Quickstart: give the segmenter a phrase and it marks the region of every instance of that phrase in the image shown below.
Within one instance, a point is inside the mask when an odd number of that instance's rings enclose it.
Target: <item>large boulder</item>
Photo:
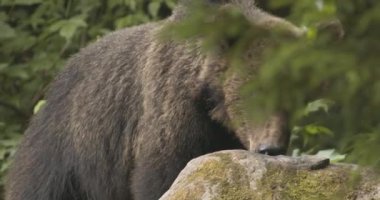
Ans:
[[[169,190],[159,200],[264,200],[268,199],[281,200],[328,200],[332,199],[373,200],[380,199],[380,182],[376,173],[368,169],[361,168],[355,165],[343,164],[328,164],[328,160],[315,157],[303,157],[295,158],[283,156],[278,156],[274,157],[257,154],[241,150],[236,150],[232,151],[223,151],[199,157],[189,162],[186,167],[180,174]]]

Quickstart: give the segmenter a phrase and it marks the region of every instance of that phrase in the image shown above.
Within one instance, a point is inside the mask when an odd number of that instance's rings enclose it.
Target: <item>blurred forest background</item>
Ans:
[[[279,38],[275,47],[265,50],[263,66],[258,72],[258,76],[243,88],[241,94],[246,100],[245,109],[253,113],[252,117],[262,116],[278,108],[292,110],[292,120],[293,132],[289,154],[295,155],[306,154],[319,154],[329,157],[334,161],[340,161],[379,166],[380,132],[380,2],[375,0],[313,0],[309,1],[295,0],[262,0],[257,3],[266,10],[285,18],[308,30],[307,37],[297,41]],[[161,19],[170,15],[177,0],[0,0],[0,189],[3,185],[4,177],[16,148],[29,120],[44,103],[44,95],[52,79],[63,66],[67,58],[89,43],[113,30]],[[173,28],[173,33],[181,39],[199,35],[206,38],[209,49],[220,39],[232,41],[228,55],[238,63],[235,70],[242,70],[243,63],[238,59],[250,41],[254,40],[254,28],[250,27],[242,16],[233,11],[217,11],[204,8],[195,10],[190,19]],[[317,29],[319,23],[339,18],[342,23],[345,31],[345,36],[339,41]],[[204,20],[211,16],[218,16],[217,20]]]

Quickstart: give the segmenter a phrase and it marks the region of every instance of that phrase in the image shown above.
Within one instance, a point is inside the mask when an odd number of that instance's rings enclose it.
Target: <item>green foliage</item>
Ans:
[[[295,42],[284,41],[278,48],[269,50],[263,66],[259,73],[258,79],[252,81],[252,91],[261,98],[259,105],[267,109],[264,111],[270,111],[278,107],[294,111],[294,120],[304,122],[306,118],[300,119],[298,112],[303,110],[305,103],[312,99],[326,98],[334,104],[329,103],[332,110],[322,113],[316,113],[308,119],[309,123],[328,128],[329,132],[336,134],[327,141],[325,136],[322,140],[316,140],[312,142],[320,147],[337,148],[340,152],[349,153],[350,160],[365,164],[379,164],[379,159],[375,156],[380,147],[380,113],[375,111],[380,110],[379,83],[380,70],[377,66],[380,62],[378,55],[380,44],[378,37],[380,33],[380,3],[373,1],[311,1],[307,2],[299,1],[289,3],[293,11],[289,18],[315,30],[314,24],[336,16],[340,18],[346,31],[345,36],[341,41],[337,41],[320,31],[315,38],[308,38]],[[306,130],[307,134],[313,133],[315,130]],[[322,130],[322,134],[327,132]]]
[[[248,112],[252,118],[261,118],[279,110],[289,110],[295,127],[291,147],[305,153],[316,153],[322,149],[336,149],[338,152],[348,154],[348,160],[364,164],[380,164],[380,158],[376,155],[380,148],[380,111],[380,80],[379,55],[380,41],[378,37],[380,33],[380,2],[370,0],[360,1],[326,0],[303,1],[299,0],[274,1],[263,2],[273,12],[288,13],[287,19],[308,30],[306,37],[295,40],[290,40],[279,35],[261,31],[247,25],[246,21],[234,10],[219,10],[203,6],[204,12],[191,11],[195,15],[170,30],[183,38],[201,37],[206,39],[205,45],[207,49],[216,48],[220,41],[226,41],[231,43],[227,55],[231,56],[231,63],[239,72],[245,72],[249,67],[249,61],[242,60],[240,56],[247,52],[250,44],[254,44],[257,38],[269,38],[275,43],[270,45],[264,50],[262,65],[253,78],[242,90],[241,97]],[[345,35],[341,40],[337,39],[337,32],[323,25],[339,17],[345,31]]]
[[[125,27],[139,24],[154,20],[158,20],[169,15],[175,3],[175,0],[154,0],[150,1],[132,0],[1,0],[0,4],[0,127],[0,188],[4,180],[4,174],[9,166],[9,161],[14,153],[20,137],[33,113],[38,111],[44,103],[43,99],[49,83],[55,75],[63,66],[68,56],[76,52],[82,47],[111,31]]]

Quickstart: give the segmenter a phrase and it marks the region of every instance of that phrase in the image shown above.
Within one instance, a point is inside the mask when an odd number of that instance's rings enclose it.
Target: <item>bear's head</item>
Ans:
[[[209,52],[199,74],[197,88],[194,94],[196,99],[200,100],[211,118],[221,124],[238,137],[244,147],[252,151],[270,155],[274,155],[285,154],[288,146],[290,134],[287,115],[285,111],[279,111],[268,117],[264,117],[260,120],[254,120],[248,112],[246,108],[246,103],[241,94],[242,87],[251,79],[255,77],[255,72],[260,63],[261,52],[264,47],[264,42],[259,41],[251,46],[247,54],[243,58],[248,58],[249,65],[245,66],[246,70],[249,74],[243,74],[239,71],[231,70],[233,68],[232,64],[223,53]]]
[[[206,53],[205,60],[199,74],[198,81],[194,94],[194,98],[202,100],[204,106],[212,119],[219,122],[235,133],[246,148],[253,151],[273,155],[281,154],[285,153],[289,142],[290,133],[287,112],[280,110],[272,115],[262,120],[258,121],[250,119],[247,109],[244,109],[243,100],[240,94],[241,88],[251,79],[255,79],[255,73],[261,64],[262,53],[266,47],[271,46],[275,43],[271,38],[266,36],[265,33],[276,33],[275,35],[290,39],[297,39],[305,36],[307,31],[306,29],[298,27],[286,20],[272,15],[262,10],[256,6],[254,0],[204,0],[208,4],[224,10],[229,8],[238,9],[253,29],[257,32],[264,33],[263,38],[255,38],[252,44],[248,45],[245,55],[241,55],[242,59],[248,61],[243,71],[249,73],[244,75],[229,69],[234,68],[234,63],[226,56],[225,50],[229,45],[221,44],[218,50]],[[343,32],[339,21],[333,21],[332,25],[324,26],[317,26],[322,30],[326,29],[338,38],[342,37]],[[186,0],[182,2],[191,2]]]
[[[249,74],[244,75],[231,69],[235,66],[227,57],[225,51],[228,45],[223,44],[218,50],[210,51],[206,53],[205,60],[199,74],[195,91],[194,98],[201,101],[204,107],[212,119],[220,123],[236,135],[244,146],[251,151],[272,155],[285,154],[289,143],[290,133],[287,113],[280,110],[268,117],[264,117],[260,120],[250,119],[252,115],[248,113],[243,100],[240,94],[242,88],[250,79],[255,78],[255,72],[260,65],[263,50],[271,43],[267,38],[263,39],[257,38],[248,49],[246,55],[241,55],[242,59],[247,59],[248,63],[245,70]],[[297,27],[285,20],[269,14],[257,8],[254,0],[208,0],[205,2],[222,9],[227,9],[231,7],[239,9],[250,24],[258,30],[262,30],[265,32],[275,31],[286,36],[297,38],[304,34],[304,30]],[[185,0],[182,2],[190,2]]]

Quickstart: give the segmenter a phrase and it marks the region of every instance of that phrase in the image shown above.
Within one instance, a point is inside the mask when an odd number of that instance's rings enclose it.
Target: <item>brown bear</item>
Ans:
[[[216,53],[202,53],[200,47],[189,42],[164,41],[157,38],[157,34],[165,24],[180,20],[186,15],[186,0],[177,7],[169,18],[160,22],[146,24],[114,32],[83,49],[69,60],[64,71],[54,81],[47,96],[47,105],[33,118],[17,153],[8,177],[6,188],[6,200],[157,200],[169,187],[188,161],[195,157],[220,150],[233,149],[245,149],[273,155],[285,153],[289,137],[285,115],[281,113],[270,118],[265,123],[257,124],[245,120],[233,121],[242,114],[237,105],[239,101],[238,90],[242,82],[238,76],[232,75],[222,83],[220,77],[228,68],[228,61]],[[233,5],[239,8],[251,23],[258,28],[269,29],[277,27],[285,28],[291,35],[298,37],[302,35],[303,31],[285,20],[273,16],[255,7],[253,0],[209,1],[210,5],[220,6]]]

